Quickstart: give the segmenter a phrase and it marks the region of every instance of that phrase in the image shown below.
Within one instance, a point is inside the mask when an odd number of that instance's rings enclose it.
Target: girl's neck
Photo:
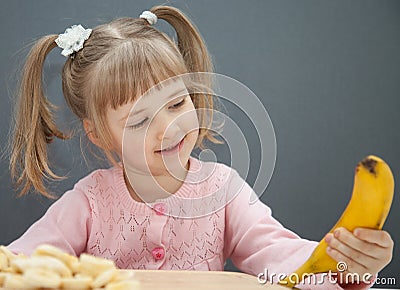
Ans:
[[[131,196],[135,201],[140,202],[146,202],[150,203],[160,199],[166,198],[172,194],[175,194],[180,188],[183,184],[188,172],[190,164],[190,161],[188,161],[187,165],[182,174],[182,179],[170,175],[164,176],[138,175],[130,178],[135,178],[134,189],[124,169],[124,178],[126,186]]]

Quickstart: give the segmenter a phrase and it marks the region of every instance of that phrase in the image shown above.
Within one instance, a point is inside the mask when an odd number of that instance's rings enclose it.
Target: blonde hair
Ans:
[[[111,151],[112,146],[105,112],[108,107],[116,108],[131,101],[145,92],[154,85],[171,77],[185,73],[213,71],[212,63],[203,39],[196,28],[180,10],[166,6],[157,6],[150,9],[158,18],[166,21],[176,30],[177,44],[166,35],[148,24],[146,19],[121,18],[95,28],[82,49],[67,59],[62,72],[62,88],[67,103],[75,115],[82,121],[87,119],[96,124],[96,137],[102,142],[101,147],[109,160],[115,164],[115,154]],[[55,40],[58,35],[50,35],[41,38],[31,49],[23,70],[19,94],[19,102],[16,113],[16,120],[11,150],[10,167],[12,176],[20,191],[19,196],[27,194],[32,187],[39,193],[47,197],[55,197],[46,189],[44,179],[54,180],[64,178],[55,174],[49,166],[47,147],[55,138],[66,139],[71,137],[58,129],[54,120],[53,112],[55,108],[44,95],[42,84],[42,77],[45,58],[56,45]],[[203,149],[205,139],[218,143],[209,126],[210,118],[199,116],[200,125],[199,136],[196,145]],[[213,109],[213,100],[210,94],[192,93],[191,97],[196,108]]]

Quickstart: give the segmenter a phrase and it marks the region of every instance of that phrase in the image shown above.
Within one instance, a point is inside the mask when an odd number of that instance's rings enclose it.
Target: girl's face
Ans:
[[[132,102],[115,109],[109,108],[107,112],[107,118],[113,141],[114,149],[120,156],[126,171],[132,175],[172,176],[183,179],[188,168],[188,160],[197,140],[199,127],[198,120],[195,108],[183,81],[175,80],[167,83],[163,83],[161,87],[154,89]]]

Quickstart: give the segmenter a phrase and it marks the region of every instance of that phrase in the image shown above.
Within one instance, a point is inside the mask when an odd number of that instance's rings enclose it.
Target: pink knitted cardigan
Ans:
[[[265,273],[272,274],[289,273],[294,270],[308,258],[317,243],[303,239],[287,229],[272,217],[270,208],[258,200],[250,186],[231,168],[219,163],[203,162],[191,157],[189,173],[180,189],[172,196],[149,205],[134,201],[127,190],[122,169],[118,167],[96,170],[81,180],[50,207],[44,216],[30,227],[23,235],[8,246],[13,252],[22,252],[28,255],[39,245],[44,243],[51,244],[71,254],[78,256],[84,252],[114,260],[118,268],[129,269],[207,270],[223,270],[225,261],[229,258],[241,271],[254,275]],[[326,282],[320,289],[341,289],[338,285]],[[308,289],[314,289],[315,285],[302,285]],[[358,288],[368,288],[368,285],[361,284]]]

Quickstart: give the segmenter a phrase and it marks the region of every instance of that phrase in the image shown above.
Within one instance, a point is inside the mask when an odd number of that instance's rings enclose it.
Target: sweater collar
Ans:
[[[207,172],[210,172],[208,163],[205,163],[191,156],[189,159],[189,170],[183,183],[176,193],[165,199],[155,201],[154,203],[148,204],[135,201],[131,196],[129,192],[124,179],[122,167],[114,167],[114,179],[115,181],[117,194],[124,207],[136,212],[146,212],[153,211],[152,208],[155,204],[162,202],[174,207],[180,201],[178,200],[195,198],[199,193],[197,189],[199,183],[203,182],[207,177]]]

